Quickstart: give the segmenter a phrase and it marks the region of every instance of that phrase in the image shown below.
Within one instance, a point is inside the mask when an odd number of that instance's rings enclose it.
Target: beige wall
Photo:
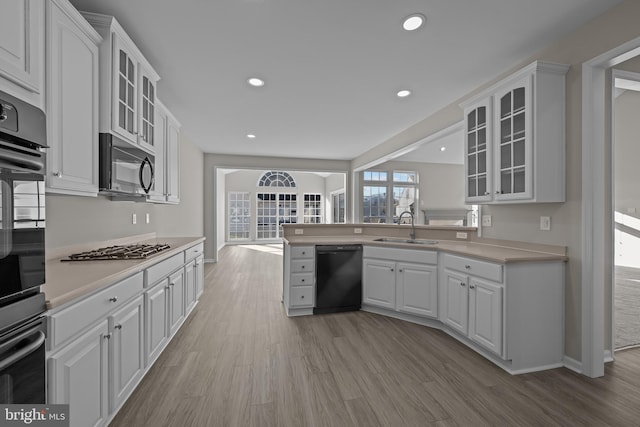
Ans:
[[[48,249],[86,243],[96,242],[154,232],[159,236],[203,236],[203,155],[201,150],[181,135],[180,148],[180,195],[181,201],[179,205],[165,205],[116,201],[103,197],[98,198],[46,194],[46,245]],[[150,224],[144,224],[145,213],[150,213]],[[137,225],[132,224],[132,213],[137,213]]]
[[[565,203],[549,204],[497,206],[485,206],[482,213],[492,215],[493,227],[483,229],[483,235],[487,237],[535,242],[548,244],[567,245],[570,259],[568,263],[565,298],[565,346],[567,355],[576,360],[581,361],[581,256],[582,245],[581,214],[582,190],[581,186],[582,172],[581,126],[582,104],[582,63],[639,36],[640,1],[627,0],[527,60],[520,63],[477,90],[458,100],[417,124],[355,159],[351,167],[356,168],[396,151],[463,119],[458,103],[536,59],[565,63],[571,65],[566,81],[566,185],[567,195]],[[541,215],[552,216],[552,232],[539,231],[539,219]]]

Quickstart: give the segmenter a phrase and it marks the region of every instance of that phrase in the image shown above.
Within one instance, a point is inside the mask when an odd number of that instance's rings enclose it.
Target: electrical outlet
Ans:
[[[636,208],[634,207],[628,207],[627,209],[627,213],[634,214],[636,213]]]
[[[493,226],[492,225],[492,219],[491,215],[482,215],[482,226],[489,227]]]
[[[541,216],[540,219],[540,230],[549,231],[551,226],[551,218],[548,216]]]
[[[467,239],[467,233],[465,232],[456,232],[456,238],[461,239]]]
[[[150,222],[150,214],[148,213],[146,213],[146,219],[145,217],[146,223],[147,224],[151,223]]]
[[[295,229],[294,230],[294,234],[297,235],[303,235],[304,231],[305,230],[297,228]]]
[[[137,222],[137,216],[134,212],[132,215],[132,223],[134,226]]]
[[[354,228],[354,234],[362,234],[362,228]]]

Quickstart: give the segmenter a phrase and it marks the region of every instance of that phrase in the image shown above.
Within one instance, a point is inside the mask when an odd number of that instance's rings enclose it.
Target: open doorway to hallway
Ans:
[[[614,350],[619,350],[640,345],[640,184],[640,169],[637,162],[640,157],[640,122],[637,117],[640,112],[640,61],[635,58],[617,66],[613,73],[614,84],[613,93],[613,119],[612,123],[614,139],[613,148],[614,208],[613,216],[614,222],[614,268],[615,276],[613,293],[614,297]]]

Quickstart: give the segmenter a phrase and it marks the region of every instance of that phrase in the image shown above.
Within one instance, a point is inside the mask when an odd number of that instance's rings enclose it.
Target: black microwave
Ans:
[[[99,133],[99,185],[101,194],[119,197],[133,197],[145,200],[154,182],[154,158],[152,154],[109,133]]]

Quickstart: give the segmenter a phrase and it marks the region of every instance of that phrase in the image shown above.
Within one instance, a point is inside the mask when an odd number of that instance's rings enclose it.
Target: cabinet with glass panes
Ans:
[[[465,199],[467,203],[508,203],[563,202],[565,198],[565,75],[569,67],[565,65],[536,61],[503,80],[461,105],[465,112]]]

